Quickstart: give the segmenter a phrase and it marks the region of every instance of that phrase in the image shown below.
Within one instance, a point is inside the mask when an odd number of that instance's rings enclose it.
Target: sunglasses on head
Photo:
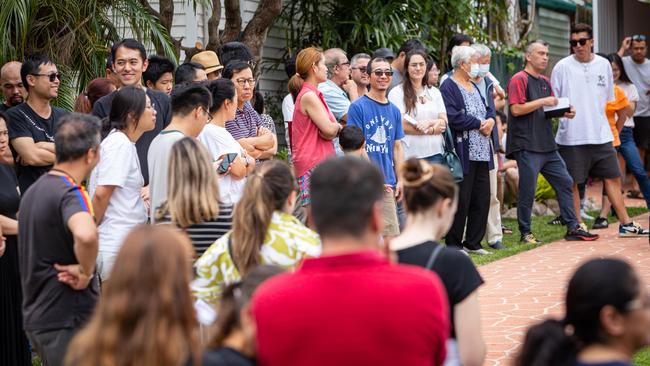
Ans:
[[[388,77],[392,77],[393,73],[393,71],[376,70],[372,72],[375,76],[380,77],[384,75],[385,75]]]
[[[580,46],[584,46],[592,38],[582,38],[578,40],[570,40],[570,42],[569,42],[572,47],[576,47],[579,43]]]
[[[644,35],[634,35],[631,37],[633,41],[646,41],[646,36]]]
[[[44,76],[48,77],[50,82],[54,82],[58,79],[60,81],[62,76],[61,73],[52,73],[48,74],[32,74],[30,75],[37,76]]]

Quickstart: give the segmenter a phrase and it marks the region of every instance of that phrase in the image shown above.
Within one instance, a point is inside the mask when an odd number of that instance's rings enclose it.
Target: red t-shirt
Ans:
[[[336,120],[330,111],[325,101],[322,93],[314,86],[305,81],[296,99],[292,123],[291,124],[291,153],[296,177],[300,177],[328,157],[335,154],[333,142],[321,137],[317,126],[307,115],[302,112],[301,105],[301,98],[307,92],[311,91],[316,93],[325,108],[332,123],[336,123]]]
[[[264,283],[256,292],[251,304],[257,325],[258,366],[283,366],[300,365],[319,366],[398,365],[421,366],[442,365],[446,355],[445,343],[449,336],[448,304],[444,288],[436,274],[419,267],[392,264],[376,251],[366,251],[353,254],[307,259],[295,273],[275,277]]]

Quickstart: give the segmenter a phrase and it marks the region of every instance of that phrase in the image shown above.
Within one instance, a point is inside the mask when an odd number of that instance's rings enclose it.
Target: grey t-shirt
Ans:
[[[396,68],[392,68],[393,74],[391,81],[391,82],[387,91],[388,92],[390,92],[391,89],[398,85],[402,83],[403,79],[402,75],[401,74]]]
[[[151,204],[150,211],[150,218],[152,223],[154,222],[155,212],[163,202],[167,200],[167,176],[169,160],[171,149],[174,143],[186,136],[181,132],[177,130],[163,130],[152,141],[148,151],[147,162],[148,160],[149,184]]]
[[[634,116],[650,116],[650,95],[646,94],[646,91],[650,89],[650,60],[646,59],[645,58],[643,64],[638,64],[632,60],[630,56],[623,57],[623,63],[627,74],[638,90],[639,98]]]

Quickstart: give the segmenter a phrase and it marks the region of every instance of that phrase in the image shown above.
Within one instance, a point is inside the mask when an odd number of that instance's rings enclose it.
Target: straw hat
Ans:
[[[204,51],[194,55],[191,59],[192,62],[198,63],[205,67],[205,71],[207,74],[223,69],[225,66],[221,65],[218,57],[216,53],[212,51]]]

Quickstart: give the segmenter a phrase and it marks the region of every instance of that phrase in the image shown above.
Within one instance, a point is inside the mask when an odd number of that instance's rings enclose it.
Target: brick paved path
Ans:
[[[597,242],[573,242],[559,241],[479,267],[480,272],[486,283],[479,289],[483,332],[488,350],[486,365],[503,366],[512,364],[512,360],[522,342],[527,328],[532,324],[549,316],[561,316],[563,312],[563,298],[567,281],[577,266],[586,260],[594,257],[615,256],[624,258],[634,265],[650,288],[650,246],[647,238],[618,238],[618,224],[610,224],[608,229],[596,231],[602,236]],[[648,228],[648,214],[647,213],[633,219]],[[629,205],[637,205],[644,202],[636,199]]]

